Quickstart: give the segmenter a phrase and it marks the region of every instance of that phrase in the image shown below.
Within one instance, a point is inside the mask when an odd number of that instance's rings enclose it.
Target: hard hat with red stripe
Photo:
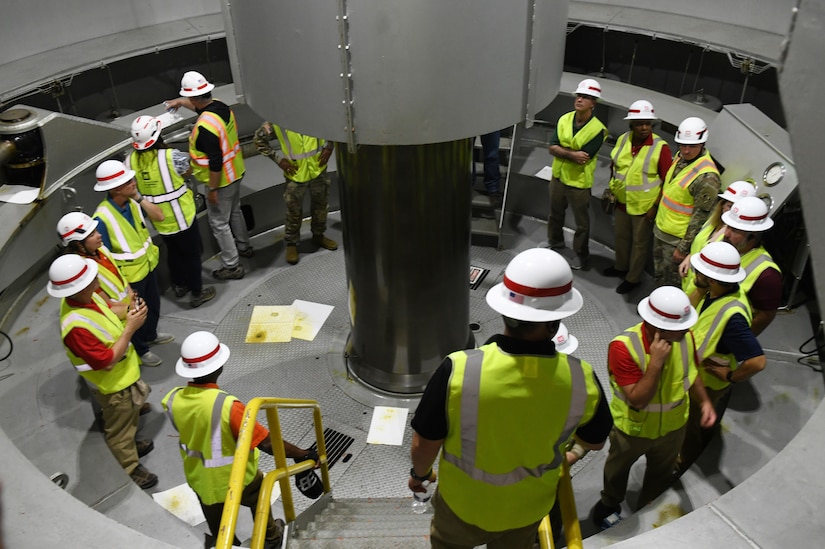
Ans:
[[[708,136],[708,129],[706,124],[701,118],[695,117],[689,117],[684,120],[679,125],[674,139],[676,143],[688,145],[691,144],[702,144],[707,142]]]
[[[597,98],[601,98],[601,86],[596,80],[592,79],[584,79],[579,83],[577,88],[574,93],[577,95],[585,95]]]
[[[211,92],[215,86],[206,80],[204,76],[200,73],[195,71],[188,71],[183,75],[181,82],[180,96],[185,97],[196,97]]]
[[[742,198],[749,196],[756,196],[756,189],[754,185],[747,181],[739,180],[731,183],[722,193],[718,194],[719,197],[730,202],[736,202]]]
[[[700,252],[691,256],[690,263],[695,270],[714,280],[723,282],[736,283],[741,282],[746,277],[746,273],[741,267],[741,259],[738,250],[729,243],[720,241],[707,244]]]
[[[543,322],[563,319],[575,313],[583,306],[582,296],[573,286],[572,272],[566,260],[556,252],[545,248],[532,248],[518,254],[508,265],[505,271],[504,280],[489,290],[486,296],[486,300],[489,306],[506,317],[529,322]]]
[[[134,178],[135,172],[127,167],[122,162],[115,160],[107,160],[98,166],[96,170],[96,176],[97,182],[93,189],[97,191],[107,191],[128,183]]]
[[[97,278],[98,266],[94,260],[84,258],[76,254],[67,254],[59,257],[53,261],[49,269],[49,281],[47,285],[47,292],[54,297],[61,298],[74,296],[84,290]]]
[[[698,319],[698,315],[685,292],[678,288],[671,286],[660,286],[638,304],[637,309],[640,316],[649,324],[662,330],[675,331],[686,330],[693,326]]]
[[[649,101],[643,100],[637,100],[632,103],[624,120],[657,120],[653,106]]]
[[[769,230],[775,223],[769,216],[769,210],[767,205],[761,198],[754,196],[749,196],[736,201],[729,211],[722,215],[722,222],[729,226],[743,231],[752,232],[761,232]]]
[[[189,379],[194,379],[208,375],[216,371],[226,363],[230,355],[230,351],[228,347],[220,342],[213,333],[205,331],[200,331],[190,334],[181,345],[181,357],[176,364],[176,372],[179,376]]]
[[[57,231],[63,245],[66,246],[73,241],[84,241],[97,227],[98,221],[94,219],[82,212],[71,212],[61,217],[57,224]]]
[[[133,141],[133,147],[140,151],[148,149],[156,143],[162,131],[163,125],[160,119],[150,116],[143,115],[136,118],[131,125],[131,134]]]

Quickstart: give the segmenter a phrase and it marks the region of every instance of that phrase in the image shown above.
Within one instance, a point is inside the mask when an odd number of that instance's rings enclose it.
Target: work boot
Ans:
[[[216,295],[216,289],[212,286],[204,286],[199,294],[193,294],[189,304],[194,308],[198,307],[204,303],[213,299]]]
[[[624,278],[628,271],[615,268],[615,265],[607,268],[602,271],[603,276]]]
[[[501,209],[503,202],[503,194],[500,192],[492,192],[489,196],[489,201],[492,208],[497,209]]]
[[[616,293],[621,294],[626,294],[630,292],[639,286],[640,286],[641,282],[630,282],[625,280],[615,289]]]
[[[285,526],[283,519],[277,518],[272,523],[272,527],[267,527],[267,536],[264,545],[265,549],[280,549],[283,542],[283,537]]]
[[[172,288],[175,296],[179,298],[183,297],[189,292],[189,288],[185,286],[183,286],[173,285]]]
[[[149,345],[157,345],[169,343],[175,340],[174,335],[167,333],[162,333],[158,332],[155,339],[146,343]]]
[[[314,235],[312,239],[313,243],[322,248],[329,250],[338,250],[338,244],[334,241],[328,238],[323,235]]]
[[[243,257],[250,258],[254,256],[254,247],[250,246],[242,250],[240,248],[238,251],[239,255]]]
[[[286,248],[286,254],[285,256],[288,263],[293,265],[298,263],[299,259],[299,253],[298,255],[297,245],[293,244],[288,244]]]
[[[621,507],[610,507],[599,500],[591,510],[591,516],[594,525],[601,530],[607,529],[615,524],[620,520]]]
[[[242,265],[239,264],[233,267],[229,267],[223,266],[219,269],[212,271],[212,276],[216,279],[220,280],[241,279],[245,276],[245,271]]]
[[[152,440],[135,440],[138,457],[143,457],[149,453],[154,449],[154,444]]]
[[[141,364],[147,367],[159,367],[162,363],[162,359],[151,351],[147,351],[147,352],[140,356]]]
[[[150,472],[139,463],[130,475],[131,479],[141,488],[145,490],[154,487],[158,482],[158,476]]]

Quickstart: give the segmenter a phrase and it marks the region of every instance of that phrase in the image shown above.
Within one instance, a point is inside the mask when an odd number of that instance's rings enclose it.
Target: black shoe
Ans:
[[[251,245],[249,247],[242,250],[240,248],[238,251],[239,255],[243,257],[250,258],[254,256],[254,249]]]
[[[145,402],[141,407],[139,413],[140,416],[142,416],[149,413],[153,411],[152,405],[148,402]]]
[[[173,285],[172,288],[175,296],[179,298],[183,297],[189,292],[189,288],[185,286],[183,286]]]
[[[602,271],[603,276],[624,278],[628,271],[619,270],[614,267],[616,266],[610,266]]]
[[[136,440],[136,445],[138,457],[143,457],[149,453],[154,449],[154,445],[152,439],[148,440]]]
[[[267,549],[281,549],[283,542],[283,535],[285,527],[285,523],[282,519],[278,518],[273,521],[275,528],[273,533],[277,534],[277,536],[270,539],[265,539],[264,548]]]
[[[605,505],[600,499],[592,509],[591,512],[592,521],[595,526],[601,530],[605,529],[610,526],[605,526],[605,519],[614,514],[621,514],[621,507],[612,507]],[[610,524],[611,527],[614,524]]]
[[[489,199],[491,207],[495,209],[501,209],[503,202],[503,194],[500,192],[494,192],[489,194]]]
[[[245,275],[245,271],[242,265],[239,264],[233,267],[222,266],[220,269],[213,270],[212,273],[213,278],[220,280],[242,279]]]
[[[639,282],[630,282],[625,280],[615,289],[616,293],[621,294],[626,294],[630,292],[642,284]]]

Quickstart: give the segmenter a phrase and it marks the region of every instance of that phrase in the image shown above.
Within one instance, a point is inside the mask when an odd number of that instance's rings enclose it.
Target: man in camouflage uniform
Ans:
[[[328,208],[328,195],[330,182],[326,172],[328,161],[335,145],[322,139],[308,136],[284,129],[266,121],[255,133],[254,142],[257,149],[261,154],[270,158],[283,170],[286,181],[284,196],[287,211],[286,215],[284,237],[286,245],[286,259],[289,264],[296,264],[299,260],[297,245],[300,238],[300,229],[303,216],[302,204],[305,192],[309,187],[311,207],[311,227],[313,243],[319,247],[336,251],[338,244],[325,236]],[[277,138],[280,147],[276,149],[269,142]]]
[[[704,121],[696,117],[689,117],[680,124],[675,137],[679,149],[663,183],[655,221],[653,252],[655,281],[657,286],[670,286],[681,287],[681,278],[678,271],[680,264],[689,253],[693,240],[708,218],[716,203],[721,184],[719,169],[705,146],[708,136],[708,130]]]

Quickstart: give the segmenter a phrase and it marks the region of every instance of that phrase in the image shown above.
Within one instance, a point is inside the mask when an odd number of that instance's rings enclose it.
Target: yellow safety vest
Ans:
[[[230,123],[226,125],[220,115],[207,111],[200,114],[189,138],[189,150],[192,161],[193,175],[200,182],[207,183],[209,179],[209,159],[207,155],[196,148],[196,142],[200,131],[207,131],[217,136],[220,142],[222,154],[222,175],[219,187],[224,187],[238,180],[244,175],[245,166],[237,134],[237,127],[234,112],[230,111]]]
[[[300,183],[307,182],[317,177],[326,170],[326,165],[320,167],[319,156],[326,144],[325,140],[283,129],[273,124],[273,128],[279,141],[282,152],[288,159],[297,165],[297,172],[288,179]]]
[[[712,234],[717,228],[711,225],[711,220],[708,220],[700,231],[699,231],[691,244],[690,253],[692,255],[700,252],[707,245]],[[689,297],[696,289],[695,281],[696,277],[695,272],[691,266],[688,270],[687,274],[682,280],[682,289]],[[724,235],[721,235],[716,241],[721,241]]]
[[[580,150],[600,133],[607,137],[607,129],[594,115],[574,136],[573,129],[575,110],[561,116],[557,122],[556,131],[559,142],[564,147],[574,150]],[[553,176],[569,186],[579,188],[591,188],[593,183],[596,164],[596,157],[591,158],[584,166],[563,158],[554,157],[552,167]]]
[[[236,448],[236,441],[230,425],[230,411],[236,398],[219,389],[186,386],[174,388],[163,398],[162,403],[173,426],[180,434],[179,446],[187,482],[205,505],[225,502]],[[249,455],[245,473],[244,486],[248,485],[254,478],[258,469],[259,451],[256,447]]]
[[[697,367],[695,359],[695,341],[692,333],[688,331],[682,341],[673,343],[670,353],[663,367],[659,383],[659,389],[645,408],[639,409],[631,407],[624,392],[611,375],[610,379],[613,395],[610,405],[615,427],[627,435],[643,438],[657,439],[684,426],[687,422],[689,411],[689,390],[693,383],[697,374]],[[621,341],[644,374],[651,357],[644,347],[642,330],[643,322],[623,332],[612,341]]]
[[[132,170],[136,171],[136,180],[138,189],[145,199],[159,206],[164,216],[163,221],[151,221],[155,228],[160,234],[176,234],[190,227],[196,214],[196,208],[192,191],[188,188],[183,178],[175,169],[172,149],[142,151],[134,151],[129,155],[127,162]]]
[[[103,222],[108,230],[111,246],[111,256],[128,282],[132,283],[141,281],[157,266],[159,257],[159,249],[153,242],[145,223],[141,208],[134,200],[129,199],[129,206],[136,226],[129,223],[112,203],[108,199],[101,202],[94,215]]]
[[[124,326],[122,322],[110,309],[100,296],[93,294],[92,299],[102,312],[84,307],[71,307],[64,297],[61,301],[60,313],[61,317],[61,338],[64,339],[72,329],[81,328],[89,331],[110,349],[123,333]],[[122,390],[134,384],[140,377],[140,362],[134,347],[129,343],[124,357],[110,370],[93,370],[86,360],[76,355],[63,343],[70,361],[80,375],[96,386],[101,394],[111,394]]]
[[[716,347],[730,318],[737,313],[742,314],[750,326],[752,320],[752,316],[746,296],[740,287],[737,291],[718,298],[706,309],[700,313],[697,322],[692,328],[694,332],[698,346],[697,352],[700,362],[709,359],[721,366],[727,366],[733,370],[739,366],[733,353],[721,354],[716,352]],[[729,381],[721,380],[706,372],[703,367],[699,372],[705,386],[715,390],[723,389],[729,385]],[[699,303],[696,309],[701,311],[707,295]]]
[[[652,135],[653,145],[643,145],[634,157],[632,151],[632,131],[623,134],[611,152],[611,156],[613,163],[613,176],[610,182],[610,187],[619,202],[625,204],[628,215],[641,215],[646,213],[656,202],[662,182],[658,172],[658,165],[662,150],[667,143],[657,135]]]
[[[451,509],[464,521],[489,531],[501,531],[528,525],[542,519],[553,505],[566,445],[578,426],[589,421],[594,416],[599,396],[590,365],[563,354],[542,357],[510,355],[499,350],[497,344],[493,343],[476,350],[455,352],[450,355],[453,367],[447,394],[447,420],[451,427],[445,440],[439,466],[439,490]]]
[[[115,274],[98,262],[99,266],[98,273],[98,281],[105,294],[113,301],[128,304],[129,298],[129,294],[127,289],[128,283],[118,267],[116,262],[111,253],[103,244],[98,250],[98,253],[106,257],[115,267],[118,272]],[[93,260],[97,261],[97,256],[88,256]]]
[[[761,274],[767,269],[772,268],[781,273],[781,270],[764,246],[760,245],[741,256],[741,262],[740,267],[746,271],[746,278],[739,284],[744,294],[749,292]]]
[[[705,149],[701,155],[680,172],[676,174],[676,168],[680,160],[680,154],[677,153],[669,170],[662,188],[662,197],[656,218],[656,225],[661,231],[679,238],[684,237],[692,215],[694,206],[694,198],[689,191],[690,184],[698,177],[706,173],[715,173],[718,177],[719,171],[708,150]]]

